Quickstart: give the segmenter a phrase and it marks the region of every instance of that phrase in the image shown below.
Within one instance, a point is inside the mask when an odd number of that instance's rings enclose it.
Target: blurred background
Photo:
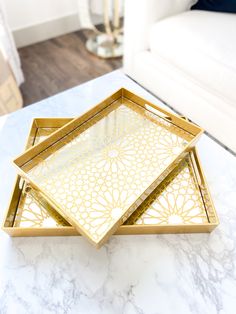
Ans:
[[[236,0],[124,0],[0,0],[0,116],[18,109],[122,67],[123,73],[159,98],[177,112],[203,127],[211,135],[230,149],[236,152],[235,136],[236,132],[236,96],[235,92],[236,80]]]
[[[98,0],[25,0],[18,1],[12,0],[0,0],[0,96],[2,100],[0,104],[0,115],[4,114],[33,103],[111,71],[121,67],[122,43],[118,44],[117,51],[114,51],[114,37],[120,38],[122,31],[122,24],[123,6],[122,1]],[[86,49],[86,43],[89,38],[90,41]]]

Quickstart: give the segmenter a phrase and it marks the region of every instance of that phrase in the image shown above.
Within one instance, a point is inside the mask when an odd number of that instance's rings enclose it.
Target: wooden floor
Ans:
[[[122,59],[114,59],[106,60],[100,59],[88,52],[85,47],[86,35],[86,31],[78,31],[23,48],[19,49],[19,52],[25,77],[25,82],[21,87],[22,94],[23,94],[24,106],[28,105],[65,90],[121,67],[122,63]]]

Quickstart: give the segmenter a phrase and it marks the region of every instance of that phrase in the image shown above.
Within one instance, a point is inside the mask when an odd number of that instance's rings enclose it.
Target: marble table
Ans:
[[[220,221],[219,227],[212,234],[169,235],[113,236],[101,250],[94,249],[86,240],[81,237],[11,238],[6,234],[0,231],[0,313],[16,314],[27,313],[72,313],[131,314],[135,313],[166,314],[179,313],[236,314],[236,158],[208,136],[204,134],[197,145]],[[23,150],[26,136],[33,117],[72,117],[80,114],[119,88],[124,86],[151,101],[165,107],[162,103],[118,70],[6,116],[0,117],[0,216],[1,222],[8,203],[16,173],[11,160]]]

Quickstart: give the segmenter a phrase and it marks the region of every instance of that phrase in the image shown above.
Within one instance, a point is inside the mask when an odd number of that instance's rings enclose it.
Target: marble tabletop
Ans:
[[[208,136],[203,135],[197,146],[221,224],[210,234],[117,236],[113,236],[103,248],[96,250],[82,237],[11,238],[0,230],[0,313],[18,314],[25,313],[63,313],[140,314],[205,313],[236,314],[236,158]],[[17,155],[23,151],[26,137],[33,117],[71,117],[79,115],[90,107],[102,100],[120,87],[125,87],[159,105],[165,107],[161,102],[118,70],[8,115],[0,117],[0,216],[1,222],[8,204],[16,173],[11,161]]]

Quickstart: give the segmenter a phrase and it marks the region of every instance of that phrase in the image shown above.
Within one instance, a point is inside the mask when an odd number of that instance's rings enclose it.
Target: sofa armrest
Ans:
[[[125,0],[125,7],[124,34],[124,69],[127,74],[129,74],[129,72],[132,68],[132,62],[134,55],[138,52],[149,49],[148,41],[149,31],[152,24],[166,17],[180,13],[189,10],[192,5],[197,1],[193,0],[140,0],[136,1],[132,0]]]

